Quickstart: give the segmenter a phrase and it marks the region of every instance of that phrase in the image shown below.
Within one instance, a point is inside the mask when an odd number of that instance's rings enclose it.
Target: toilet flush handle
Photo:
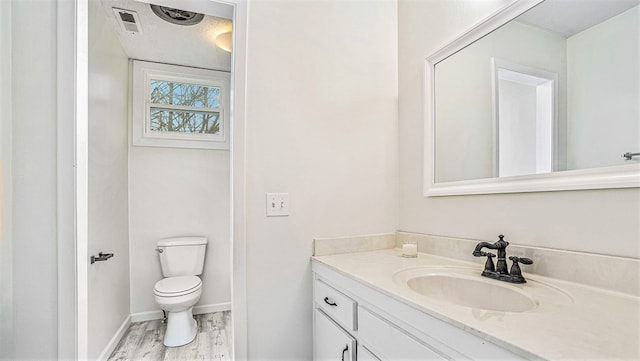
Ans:
[[[161,248],[156,248],[155,251],[159,253],[163,253],[163,249]]]

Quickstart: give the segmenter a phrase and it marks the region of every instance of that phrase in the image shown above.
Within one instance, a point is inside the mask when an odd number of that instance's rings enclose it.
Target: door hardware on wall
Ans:
[[[91,256],[91,264],[93,264],[96,262],[101,261],[105,261],[113,257],[115,255],[112,253],[107,253],[99,252],[99,255],[97,256]]]

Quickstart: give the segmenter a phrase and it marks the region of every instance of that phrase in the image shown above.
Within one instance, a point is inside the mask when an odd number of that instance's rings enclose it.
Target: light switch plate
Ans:
[[[266,198],[266,216],[270,217],[289,216],[289,193],[267,193]]]

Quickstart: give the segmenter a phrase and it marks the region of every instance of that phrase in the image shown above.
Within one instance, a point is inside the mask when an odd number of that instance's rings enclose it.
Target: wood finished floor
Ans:
[[[232,352],[231,311],[194,315],[198,325],[197,335],[194,341],[189,344],[178,347],[167,347],[162,344],[166,326],[161,320],[132,323],[107,361],[141,360],[168,361],[180,360],[227,361],[232,361]]]

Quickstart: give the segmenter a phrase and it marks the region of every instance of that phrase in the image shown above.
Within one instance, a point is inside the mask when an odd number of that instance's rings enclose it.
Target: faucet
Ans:
[[[512,261],[512,268],[507,272],[506,249],[509,244],[510,243],[504,240],[504,235],[499,235],[499,240],[494,243],[484,242],[479,242],[476,246],[473,252],[473,256],[478,257],[486,256],[487,258],[484,269],[481,275],[487,277],[512,283],[526,283],[526,279],[522,276],[519,264],[530,264],[534,263],[531,259],[527,258],[512,256],[508,258]],[[494,266],[493,259],[496,255],[495,253],[481,251],[484,248],[492,249],[497,251],[497,262]]]

